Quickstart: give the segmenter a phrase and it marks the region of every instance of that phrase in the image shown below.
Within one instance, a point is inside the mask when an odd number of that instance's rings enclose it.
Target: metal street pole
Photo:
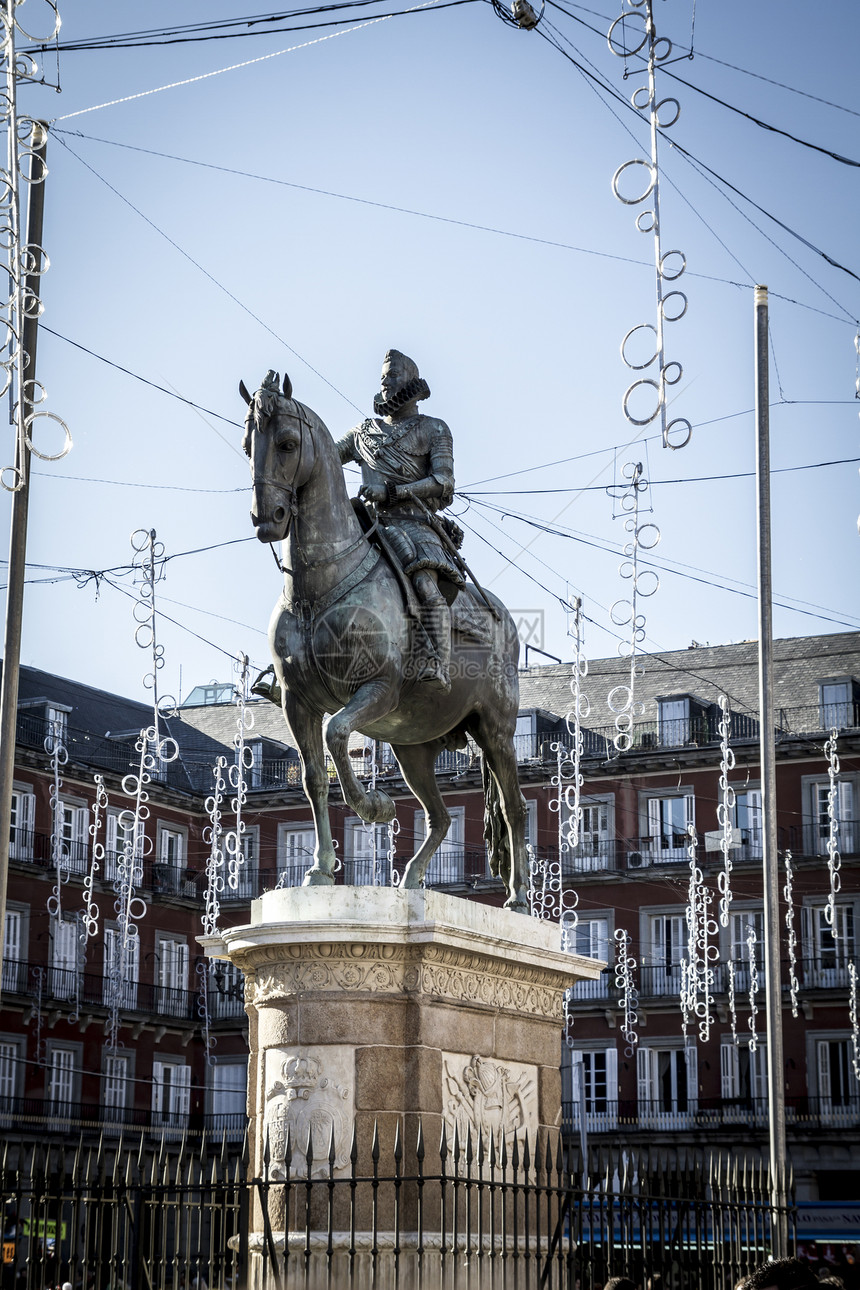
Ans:
[[[15,465],[20,473],[21,487],[13,493],[3,657],[2,682],[0,689],[0,960],[3,950],[10,837],[10,827],[15,755],[20,654],[22,629],[30,476],[30,451],[16,433],[17,448]],[[27,247],[41,247],[44,209],[45,169],[48,128],[44,122],[37,122],[41,132],[31,156],[28,196]],[[25,379],[35,398],[35,383],[38,319],[39,275],[31,273],[26,276],[24,298],[29,300],[20,338],[25,356]],[[18,389],[19,415],[24,415],[24,389]],[[40,268],[40,257],[36,251],[36,267]]]
[[[788,1233],[786,1212],[787,1180],[780,948],[780,890],[777,839],[775,741],[773,702],[773,675],[771,530],[769,434],[768,295],[766,286],[754,287],[756,388],[755,393],[757,513],[760,747],[763,821],[763,850],[766,1025],[773,1254],[777,1259],[788,1256]]]

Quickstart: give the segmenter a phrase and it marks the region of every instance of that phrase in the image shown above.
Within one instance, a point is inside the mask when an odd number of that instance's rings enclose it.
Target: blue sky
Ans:
[[[860,283],[697,170],[668,143],[675,142],[833,259],[857,274],[858,169],[771,132],[667,77],[660,96],[677,95],[682,115],[661,145],[663,246],[686,254],[687,316],[667,331],[667,353],[685,368],[671,411],[698,426],[687,449],[664,451],[655,426],[631,430],[620,411],[627,380],[618,345],[631,326],[654,321],[653,246],[609,189],[614,169],[647,151],[646,123],[604,96],[539,33],[511,29],[484,0],[390,19],[319,41],[335,28],[157,48],[60,53],[60,95],[46,85],[22,91],[23,110],[55,120],[46,193],[44,312],[38,362],[50,409],[68,421],[76,446],[61,463],[37,464],[32,493],[23,662],[140,698],[147,660],[134,644],[131,600],[102,579],[52,580],[54,567],[100,571],[129,563],[131,530],[154,527],[172,558],[159,591],[168,690],[229,676],[231,653],[267,663],[265,629],[280,581],[269,551],[250,539],[248,476],[237,427],[191,409],[77,349],[70,340],[237,423],[242,420],[238,378],[255,388],[269,367],[290,371],[296,396],[316,409],[337,436],[369,412],[384,351],[394,345],[415,357],[434,394],[425,407],[452,426],[467,556],[478,576],[520,614],[544,617],[546,650],[570,658],[562,600],[581,594],[591,656],[616,652],[608,609],[626,590],[617,573],[623,531],[607,492],[626,461],[643,461],[651,488],[652,519],[662,530],[660,588],[647,603],[647,650],[755,637],[755,482],[742,474],[753,470],[753,282],[771,290],[772,467],[779,469],[860,457],[855,390]],[[692,58],[669,69],[719,99],[820,147],[860,162],[857,12],[846,0],[818,7],[697,0]],[[857,627],[857,464],[775,474],[773,485],[776,635],[802,635]],[[620,10],[596,0],[591,6],[546,7],[546,32],[627,98],[641,80],[609,53],[604,32]],[[79,0],[61,5],[63,40],[128,30],[141,22],[139,8]],[[231,4],[148,4],[146,27],[257,12]],[[682,53],[690,43],[692,0],[657,0],[657,24]],[[487,505],[574,529],[573,537],[550,536]],[[318,42],[214,77],[206,73],[310,41]],[[44,77],[56,81],[57,57],[45,56]],[[142,92],[194,77],[206,78],[150,95]]]

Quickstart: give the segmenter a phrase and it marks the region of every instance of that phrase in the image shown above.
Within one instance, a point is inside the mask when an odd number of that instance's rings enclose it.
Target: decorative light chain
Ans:
[[[396,859],[397,839],[401,830],[399,821],[395,816],[389,823],[387,827],[388,839],[388,852],[389,882],[392,887],[398,886],[400,882],[400,876],[396,868]]]
[[[619,1000],[622,1012],[621,1032],[626,1042],[625,1056],[632,1057],[638,1041],[638,1036],[635,1028],[638,1023],[638,993],[635,986],[636,959],[629,952],[631,939],[626,929],[618,928],[614,934],[616,945],[615,984],[620,993]]]
[[[750,1012],[749,1022],[750,1036],[748,1042],[749,1051],[754,1053],[757,1049],[757,996],[759,985],[757,958],[757,938],[754,926],[751,922],[748,926],[746,940],[748,953],[749,971],[749,990]]]
[[[242,814],[247,801],[247,786],[246,771],[253,768],[253,753],[246,743],[246,735],[254,727],[254,714],[248,709],[249,663],[247,655],[242,654],[239,663],[239,682],[236,688],[237,732],[232,739],[236,757],[228,772],[229,785],[235,790],[230,802],[230,808],[235,818],[234,828],[223,833],[223,839],[227,862],[227,884],[233,892],[238,889],[240,871],[246,860],[244,837],[246,825]]]
[[[58,923],[62,917],[62,888],[70,879],[70,857],[63,838],[63,805],[61,797],[62,783],[59,770],[68,763],[68,753],[62,740],[63,724],[59,718],[50,721],[50,730],[44,741],[44,747],[51,757],[52,780],[50,788],[50,799],[52,826],[51,835],[51,851],[55,882],[51,895],[47,899],[48,915]]]
[[[582,723],[590,714],[590,702],[581,685],[588,674],[588,663],[584,654],[581,606],[581,598],[577,597],[574,603],[573,624],[574,655],[570,687],[574,703],[565,718],[567,730],[572,739],[572,746],[569,757],[572,768],[571,782],[564,786],[564,798],[566,809],[566,818],[562,821],[560,813],[559,823],[564,825],[564,841],[571,852],[580,845],[582,815],[581,792],[584,781],[582,771],[582,757],[584,748]],[[557,743],[559,783],[561,781],[564,764],[561,757],[560,747]]]
[[[797,937],[794,923],[795,917],[793,894],[792,854],[788,850],[785,855],[784,863],[786,879],[783,893],[786,904],[785,920],[787,931],[790,997],[792,1016],[796,1019],[799,1015],[798,1008],[799,984],[797,974]]]
[[[718,959],[718,948],[714,939],[718,931],[716,922],[711,916],[712,895],[705,882],[697,860],[698,839],[695,826],[691,823],[688,827],[688,848],[690,875],[688,890],[688,901],[685,913],[688,931],[687,959],[682,966],[681,1005],[684,1037],[691,1020],[697,1020],[700,1042],[708,1042],[714,1018],[712,1014],[714,977],[713,963]]]
[[[574,930],[577,924],[578,893],[569,888],[565,890],[563,882],[561,854],[554,860],[548,857],[538,857],[529,844],[529,878],[528,895],[530,912],[532,916],[541,920],[559,922],[562,930],[562,950],[567,948],[564,943],[565,929]]]
[[[632,372],[644,371],[656,364],[655,376],[636,378],[626,391],[622,405],[626,420],[638,427],[649,425],[659,416],[664,447],[680,449],[690,442],[692,425],[686,418],[667,419],[667,387],[678,384],[684,372],[678,361],[666,362],[664,324],[678,321],[686,314],[688,303],[686,295],[676,288],[664,292],[664,284],[676,282],[686,270],[686,258],[680,250],[663,251],[660,209],[660,175],[657,144],[658,132],[670,129],[680,118],[680,104],[673,96],[657,100],[656,71],[672,54],[672,44],[666,37],[658,38],[654,21],[653,0],[628,0],[624,12],[612,23],[608,35],[609,48],[618,57],[625,59],[634,57],[647,46],[647,85],[638,85],[631,97],[632,107],[650,117],[650,159],[636,158],[623,163],[616,171],[612,180],[613,194],[625,205],[638,206],[650,199],[650,208],[642,209],[635,220],[639,232],[653,233],[656,274],[656,325],[642,322],[626,333],[621,345],[621,357]],[[619,186],[625,171],[634,174],[645,171],[645,187],[634,196],[624,196]],[[653,396],[654,404],[642,409],[644,415],[634,416],[630,408],[630,399],[641,394]],[[636,333],[642,333],[633,344],[640,344],[647,333],[653,334],[653,344],[649,338],[644,352],[634,356],[628,351]]]
[[[161,722],[176,714],[175,700],[170,695],[158,697],[158,674],[164,665],[164,648],[158,643],[156,627],[156,586],[163,572],[158,567],[164,556],[164,545],[157,542],[155,530],[137,530],[132,534],[133,564],[139,589],[133,613],[136,624],[135,641],[139,647],[151,652],[152,670],[144,675],[144,687],[152,691],[152,724],[141,729],[135,748],[138,755],[137,769],[123,778],[122,791],[134,804],[119,814],[117,822],[123,841],[117,860],[117,874],[114,882],[116,926],[114,949],[108,968],[109,1017],[107,1026],[108,1050],[116,1054],[119,1047],[119,1016],[128,981],[132,980],[139,960],[139,922],[147,913],[147,901],[136,893],[143,880],[143,860],[152,855],[153,843],[145,828],[150,816],[148,786],[154,777],[163,778],[168,764],[178,757],[178,745],[172,737],[161,734]]]
[[[85,951],[88,940],[96,935],[98,930],[99,908],[94,896],[94,883],[96,875],[103,870],[105,859],[105,847],[100,837],[108,805],[108,797],[103,776],[99,773],[94,776],[96,790],[94,802],[91,809],[92,821],[87,828],[91,839],[91,861],[83,886],[84,908],[81,921],[81,940]]]
[[[848,963],[849,987],[849,1014],[852,1030],[852,1064],[855,1080],[860,1081],[860,1021],[858,1015],[857,968],[852,958]]]
[[[833,728],[824,749],[828,762],[829,787],[827,804],[828,820],[827,854],[830,883],[830,890],[825,911],[825,917],[835,941],[839,935],[838,920],[836,916],[836,898],[841,888],[841,858],[839,848],[839,784],[840,764],[837,749],[837,730]]]
[[[205,1061],[208,1066],[216,1065],[215,1058],[212,1051],[217,1043],[215,1036],[211,1032],[211,1018],[209,1000],[209,984],[210,962],[205,959],[199,959],[196,965],[198,980],[197,1009],[201,1020]]]
[[[723,858],[723,871],[718,875],[719,905],[719,923],[724,928],[729,927],[730,909],[733,897],[731,887],[733,831],[733,821],[736,799],[734,789],[729,782],[729,772],[735,768],[735,755],[729,743],[731,728],[731,715],[728,699],[722,693],[718,698],[721,714],[718,729],[720,740],[721,755],[719,784],[721,797],[717,807],[717,820],[721,830],[720,847]]]
[[[732,1039],[733,1044],[737,1049],[739,1042],[737,1027],[737,1016],[735,982],[735,968],[734,963],[730,958],[727,964],[727,990],[731,1029]]]
[[[636,681],[645,674],[643,665],[637,662],[637,653],[645,637],[645,615],[639,610],[639,601],[654,594],[659,586],[659,576],[652,570],[639,570],[639,559],[641,550],[651,550],[659,543],[661,535],[658,527],[650,522],[640,523],[640,497],[649,487],[641,464],[627,463],[621,472],[628,482],[620,499],[621,510],[627,515],[624,526],[631,539],[623,547],[624,558],[619,566],[620,577],[631,582],[629,599],[619,599],[611,606],[610,617],[617,626],[630,626],[630,639],[619,643],[618,654],[631,660],[628,684],[615,686],[608,694],[608,706],[615,714],[616,734],[613,741],[618,752],[626,751],[633,745],[632,729],[634,718],[642,715],[645,706],[636,697]]]
[[[210,822],[203,831],[203,839],[211,846],[206,867],[206,886],[204,912],[202,919],[204,933],[209,936],[216,934],[220,909],[220,897],[224,890],[224,863],[223,828],[221,822],[221,809],[226,789],[225,771],[227,764],[225,756],[218,756],[213,768],[214,792],[206,799],[205,806]]]
[[[7,144],[5,163],[0,169],[0,221],[3,231],[0,241],[0,268],[8,285],[6,299],[0,301],[0,327],[3,337],[0,347],[1,395],[9,392],[15,436],[14,464],[0,468],[0,486],[13,493],[24,487],[24,464],[27,451],[45,461],[59,460],[71,450],[72,440],[67,425],[54,413],[34,410],[48,397],[43,386],[26,372],[30,360],[23,347],[25,320],[40,317],[43,311],[41,300],[30,288],[25,279],[43,275],[51,266],[42,246],[23,244],[22,200],[24,185],[44,182],[48,171],[38,151],[44,143],[44,124],[18,113],[17,98],[19,82],[39,80],[39,68],[33,58],[16,50],[16,36],[21,33],[28,42],[50,43],[59,32],[60,20],[54,0],[45,0],[54,18],[52,32],[33,35],[23,28],[17,17],[24,0],[7,0],[0,10],[0,79],[4,83],[0,99],[0,123],[5,129]],[[57,453],[45,453],[33,444],[34,422],[44,418],[58,424],[63,433],[63,446]]]
[[[374,887],[385,885],[387,875],[383,875],[377,827],[376,823],[365,822],[364,827],[368,840],[371,858],[371,880]],[[374,739],[370,741],[370,793],[375,796],[379,769],[377,757],[378,742]]]

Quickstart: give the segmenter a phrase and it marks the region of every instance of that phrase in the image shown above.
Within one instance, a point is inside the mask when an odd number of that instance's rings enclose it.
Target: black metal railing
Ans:
[[[734,1130],[740,1127],[768,1129],[768,1099],[748,1097],[690,1098],[683,1096],[665,1099],[633,1100],[587,1097],[585,1107],[587,1132],[598,1134],[621,1134],[634,1130],[673,1134],[685,1130]],[[786,1125],[790,1131],[801,1133],[826,1129],[857,1128],[860,1124],[860,1095],[844,1095],[824,1097],[805,1096],[786,1099]],[[563,1103],[563,1122],[569,1132],[578,1132],[581,1120],[581,1105],[576,1099]]]
[[[132,1150],[108,1136],[95,1153],[65,1145],[49,1149],[7,1141],[0,1169],[5,1271],[18,1290],[38,1290],[65,1282],[155,1290],[181,1285],[227,1290],[249,1285],[282,1287],[418,1285],[430,1290],[493,1286],[498,1290],[599,1290],[610,1276],[625,1274],[638,1283],[658,1274],[675,1290],[728,1290],[769,1257],[774,1214],[786,1223],[791,1251],[795,1248],[794,1210],[790,1198],[772,1210],[767,1166],[756,1156],[739,1162],[739,1152],[689,1150],[681,1164],[631,1146],[582,1155],[554,1132],[495,1139],[443,1135],[439,1148],[387,1127],[370,1141],[354,1134],[343,1164],[320,1143],[292,1149],[277,1169],[266,1164],[250,1177],[247,1159],[223,1138],[178,1141],[171,1135]]]
[[[814,990],[847,989],[850,983],[850,963],[860,971],[860,957],[854,951],[853,943],[850,947],[839,944],[830,952],[798,956],[795,965],[797,980],[802,991]],[[679,996],[683,973],[682,962],[660,964],[642,963],[639,968],[639,993],[641,997]],[[731,961],[734,979],[734,990],[739,996],[750,990],[750,959],[743,957]],[[712,964],[713,992],[720,995],[728,994],[730,983],[729,959]],[[764,990],[766,972],[763,956],[756,966],[759,989]],[[781,982],[784,991],[789,987],[789,963],[785,959],[782,964]]]

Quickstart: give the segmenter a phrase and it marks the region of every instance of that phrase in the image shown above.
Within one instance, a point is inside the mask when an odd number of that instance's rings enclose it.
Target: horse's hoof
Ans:
[[[511,895],[505,903],[503,907],[514,912],[526,914],[530,913],[528,902],[523,896],[518,894]]]
[[[368,813],[365,817],[366,822],[385,824],[389,823],[395,818],[396,810],[396,805],[389,795],[381,790],[373,789],[367,791],[367,807]]]
[[[399,885],[401,889],[417,889],[421,887],[422,875],[411,860],[406,867]]]
[[[306,873],[301,886],[325,886],[334,885],[334,875],[316,866],[312,866]]]

